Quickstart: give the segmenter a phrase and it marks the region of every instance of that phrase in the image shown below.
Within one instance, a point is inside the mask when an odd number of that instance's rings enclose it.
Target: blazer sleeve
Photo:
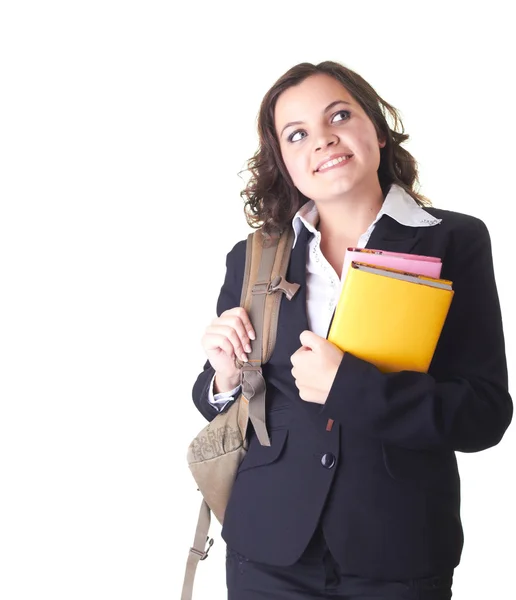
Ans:
[[[243,278],[245,265],[245,257],[246,241],[244,240],[237,243],[231,251],[227,254],[226,261],[226,270],[225,279],[220,291],[217,303],[216,311],[218,317],[225,311],[235,307],[240,306],[240,299],[243,282]],[[208,395],[211,382],[215,372],[209,361],[206,361],[203,371],[199,375],[193,387],[192,394],[194,403],[203,416],[210,421],[218,415],[219,411],[208,402]]]
[[[508,390],[508,380],[502,320],[494,273],[490,237],[485,224],[477,218],[469,217],[451,233],[443,264],[443,277],[453,280],[454,297],[428,374],[410,371],[383,374],[373,365],[349,353],[344,354],[326,403],[321,411],[324,416],[339,421],[344,429],[349,428],[388,443],[411,449],[445,449],[466,452],[475,452],[494,446],[500,441],[512,419],[513,405]]]

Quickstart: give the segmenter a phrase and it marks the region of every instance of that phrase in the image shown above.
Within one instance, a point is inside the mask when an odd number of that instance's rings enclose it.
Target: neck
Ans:
[[[351,192],[334,200],[315,202],[319,215],[319,223],[318,228],[321,234],[321,238],[335,242],[339,240],[357,240],[364,233],[375,219],[382,206],[384,197],[379,183],[373,187],[367,190]]]

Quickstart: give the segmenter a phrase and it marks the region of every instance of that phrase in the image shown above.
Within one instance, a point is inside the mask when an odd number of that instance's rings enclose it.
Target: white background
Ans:
[[[508,212],[514,209],[514,48],[511,20],[503,2],[352,2],[197,2],[193,4],[151,1],[25,2],[3,1],[0,11],[0,199],[0,345],[0,599],[179,599],[186,553],[192,541],[200,498],[185,462],[187,444],[205,423],[191,402],[191,387],[204,362],[199,339],[212,317],[224,274],[226,253],[248,233],[239,193],[244,184],[238,173],[256,149],[255,120],[261,98],[278,77],[297,62],[335,60],[361,73],[389,103],[399,108],[411,140],[406,145],[421,164],[421,189],[437,207],[469,213],[482,218],[490,228],[512,383],[516,356],[514,265],[509,256],[515,229]],[[497,448],[458,457],[462,479],[465,544],[462,561],[455,574],[454,599],[514,598],[515,491],[513,486],[516,431],[512,426]],[[199,566],[196,598],[224,599],[224,546],[216,523],[212,529],[216,542],[209,559]]]

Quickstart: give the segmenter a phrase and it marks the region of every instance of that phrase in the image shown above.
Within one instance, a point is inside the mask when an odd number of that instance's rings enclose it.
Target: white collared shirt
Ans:
[[[337,274],[320,250],[321,234],[316,228],[320,218],[314,201],[308,201],[300,209],[293,218],[293,225],[295,234],[294,247],[302,227],[306,227],[313,235],[308,243],[307,256],[306,288],[307,294],[307,315],[310,330],[322,337],[326,337],[328,330],[345,278],[345,273]],[[392,218],[403,225],[413,227],[425,227],[437,225],[442,221],[434,217],[420,207],[414,199],[400,186],[393,184],[385,198],[381,208],[375,219],[358,240],[357,247],[361,248],[365,247],[377,223],[384,214]]]
[[[344,281],[345,273],[337,274],[333,268],[324,256],[320,248],[321,234],[316,228],[319,221],[319,215],[315,203],[310,200],[301,207],[294,217],[292,223],[295,232],[294,247],[297,241],[298,235],[304,225],[312,235],[307,245],[306,278],[307,316],[310,330],[322,337],[326,337],[328,330]],[[400,186],[393,184],[385,198],[381,208],[375,219],[358,240],[357,247],[361,248],[365,247],[377,223],[384,214],[392,218],[403,225],[413,227],[426,227],[438,225],[441,221],[428,213]],[[239,391],[238,387],[230,392],[213,395],[213,380],[209,390],[209,402],[221,410],[230,402]]]

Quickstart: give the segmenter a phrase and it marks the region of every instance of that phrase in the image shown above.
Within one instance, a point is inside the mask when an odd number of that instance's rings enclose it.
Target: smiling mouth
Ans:
[[[347,163],[354,156],[352,155],[346,155],[346,156],[333,159],[325,163],[318,169],[314,172],[322,172],[337,166],[341,164],[342,163]]]

